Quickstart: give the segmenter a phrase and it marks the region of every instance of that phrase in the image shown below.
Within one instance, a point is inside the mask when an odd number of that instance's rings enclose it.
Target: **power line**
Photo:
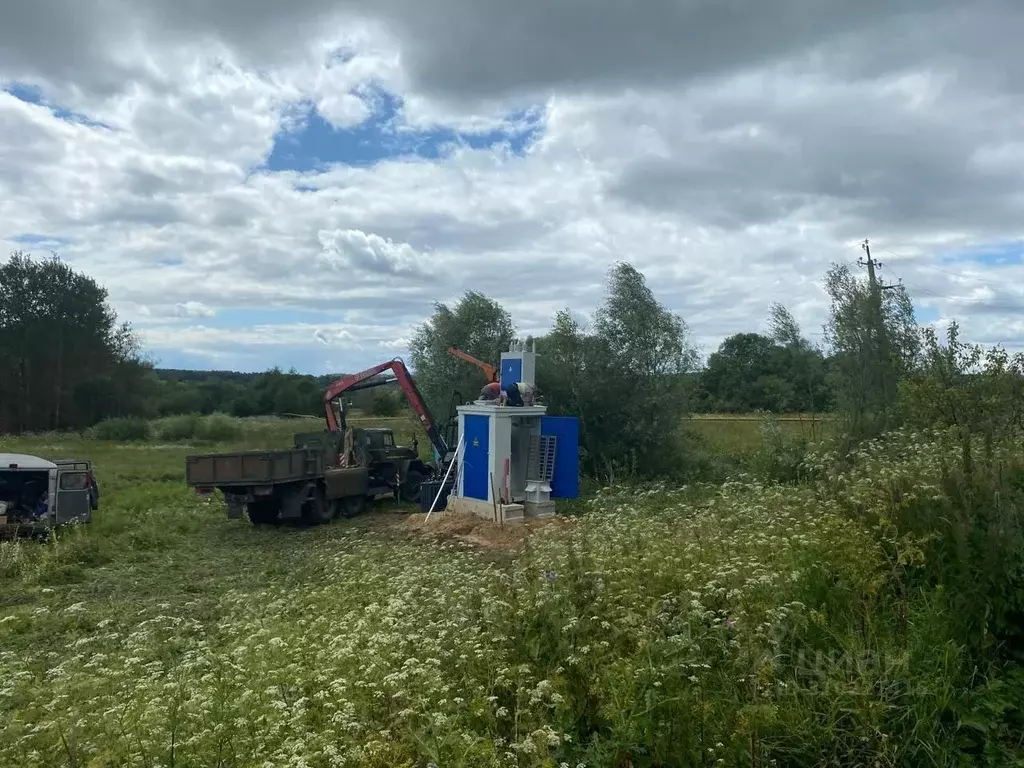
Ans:
[[[930,289],[907,283],[903,276],[893,273],[901,282],[906,284],[916,293],[921,293],[934,298],[939,298],[958,303],[977,304],[1005,304],[1018,305],[1024,301],[1024,295],[1017,297],[1007,297],[975,298],[951,296],[934,292]]]
[[[885,252],[900,259],[905,259],[911,264],[917,267],[966,279],[981,282],[996,284],[1004,284],[1005,280],[996,280],[978,277],[960,272],[948,270],[933,266],[914,262],[911,258],[900,255],[885,249],[881,249]]]

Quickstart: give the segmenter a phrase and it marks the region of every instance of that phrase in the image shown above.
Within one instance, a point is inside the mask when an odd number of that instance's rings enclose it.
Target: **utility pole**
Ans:
[[[869,240],[865,239],[861,244],[862,249],[866,252],[867,258],[858,260],[858,265],[867,267],[868,271],[869,283],[873,299],[877,297],[880,305],[880,291],[893,289],[897,286],[891,285],[885,285],[878,280],[876,274],[876,269],[880,271],[884,265],[880,262],[873,259],[870,250]]]
[[[869,286],[870,315],[869,324],[872,336],[877,348],[878,358],[873,362],[877,367],[875,371],[876,384],[885,408],[896,401],[896,373],[893,369],[889,341],[885,326],[882,303],[882,291],[896,289],[896,285],[884,285],[877,278],[876,270],[881,271],[883,264],[873,259],[871,255],[869,242],[866,238],[861,245],[866,255],[866,259],[858,259],[858,265],[867,267]]]

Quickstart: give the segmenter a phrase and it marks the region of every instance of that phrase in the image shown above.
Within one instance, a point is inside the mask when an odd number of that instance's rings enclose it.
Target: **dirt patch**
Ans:
[[[431,515],[428,522],[424,513],[411,514],[403,522],[401,527],[408,532],[440,539],[453,539],[465,542],[482,548],[511,550],[518,549],[526,538],[541,528],[564,525],[563,520],[558,517],[531,519],[518,523],[507,523],[503,525],[468,514],[445,511]]]

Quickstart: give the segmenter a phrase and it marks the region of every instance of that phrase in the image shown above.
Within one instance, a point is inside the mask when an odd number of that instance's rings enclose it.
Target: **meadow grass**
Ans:
[[[761,447],[763,440],[761,432],[762,418],[755,414],[695,414],[685,420],[686,428],[706,439],[710,445],[718,451],[732,455],[749,455]],[[833,430],[834,418],[817,414],[782,414],[773,417],[782,429],[792,437],[817,442],[829,436]]]
[[[0,450],[93,459],[104,494],[93,525],[62,533],[49,543],[2,543],[0,561],[0,766],[264,766],[611,766],[928,765],[1007,764],[1020,756],[996,728],[1007,694],[982,699],[988,707],[1003,706],[982,736],[961,724],[986,676],[949,632],[951,604],[940,592],[923,587],[911,600],[899,590],[914,562],[894,565],[914,542],[889,535],[878,522],[894,511],[891,490],[918,478],[928,491],[914,499],[942,497],[943,447],[913,436],[899,450],[877,446],[841,473],[817,455],[819,482],[800,486],[732,481],[719,486],[619,488],[599,491],[561,525],[539,529],[512,551],[481,550],[458,540],[416,535],[398,507],[321,527],[256,527],[226,518],[221,505],[197,497],[183,485],[184,458],[196,445],[157,442],[124,444],[64,436],[0,440]],[[200,449],[288,445],[296,421],[246,420],[236,441]]]

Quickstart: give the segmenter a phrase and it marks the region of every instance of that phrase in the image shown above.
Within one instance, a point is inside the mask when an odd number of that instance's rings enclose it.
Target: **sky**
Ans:
[[[435,305],[478,290],[506,306],[522,335],[542,333],[563,307],[586,321],[601,302],[609,267],[626,260],[643,272],[659,300],[685,319],[693,342],[705,356],[733,332],[764,330],[771,303],[786,304],[811,339],[819,341],[829,305],[821,281],[831,262],[856,265],[868,237],[884,280],[907,285],[922,323],[959,322],[966,340],[1024,350],[1024,48],[1024,2],[929,0],[650,0],[641,4],[600,0],[431,0],[289,0],[36,0],[10,4],[0,28],[0,250],[58,256],[103,284],[118,315],[136,327],[149,357],[163,367],[263,370],[275,365],[311,373],[353,371],[407,352],[409,338]]]

